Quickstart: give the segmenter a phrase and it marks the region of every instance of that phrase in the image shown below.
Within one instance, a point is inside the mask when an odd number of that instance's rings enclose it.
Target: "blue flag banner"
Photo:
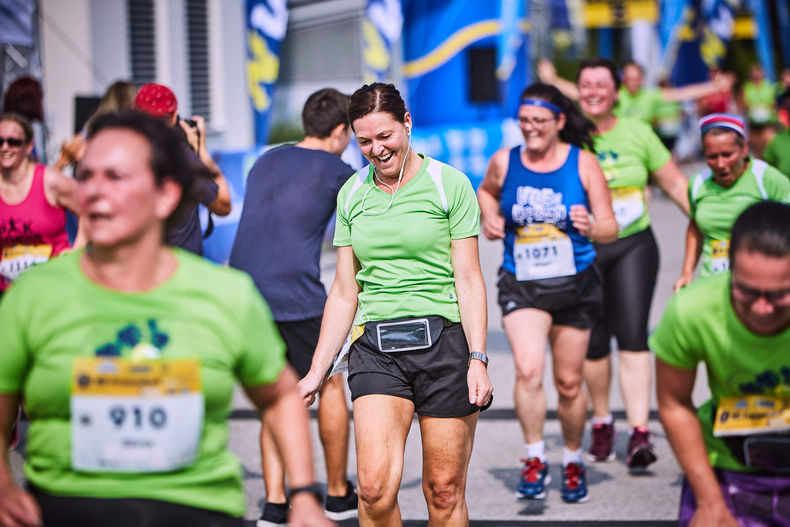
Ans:
[[[523,49],[524,34],[519,30],[518,24],[524,17],[524,0],[500,0],[500,10],[499,17],[501,28],[501,33],[497,40],[497,63],[496,76],[499,81],[507,81],[511,77],[516,65],[518,52]]]
[[[285,0],[246,0],[246,12],[247,26],[246,30],[247,54],[246,68],[247,72],[247,90],[252,106],[254,118],[255,140],[257,145],[267,144],[270,122],[273,91],[278,77],[280,46],[287,30],[288,12]]]
[[[701,18],[704,24],[700,38],[700,52],[703,60],[709,68],[720,68],[726,54],[728,44],[732,37],[734,28],[734,17],[733,8],[727,0],[702,0],[700,12]]]
[[[363,22],[363,67],[365,82],[369,83],[384,80],[389,72],[392,62],[392,54],[393,44],[400,39],[403,22],[403,15],[400,0],[368,0],[366,11],[366,16]]]
[[[774,62],[770,13],[766,6],[766,2],[762,0],[749,0],[748,5],[754,16],[755,21],[758,26],[755,45],[758,57],[767,79],[772,82],[775,81],[774,68]],[[785,10],[787,10],[787,5],[785,1]],[[788,28],[783,28],[786,33]],[[781,4],[782,0],[777,3]]]

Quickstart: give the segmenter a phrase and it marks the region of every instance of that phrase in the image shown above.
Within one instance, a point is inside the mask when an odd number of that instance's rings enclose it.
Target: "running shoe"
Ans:
[[[630,470],[642,470],[657,460],[657,456],[650,438],[651,434],[646,427],[637,427],[633,429],[628,445],[627,456],[627,464]]]
[[[262,513],[260,518],[255,525],[258,527],[279,527],[286,526],[290,507],[289,508],[289,503],[277,503],[265,502]]]
[[[545,499],[547,493],[545,487],[550,483],[551,479],[548,468],[548,464],[535,457],[520,460],[526,465],[521,473],[519,483],[515,495],[518,498],[533,499]]]
[[[588,460],[594,462],[609,462],[615,459],[614,445],[616,440],[616,434],[614,428],[614,422],[610,424],[593,424],[592,429],[592,440],[590,448],[586,455]]]
[[[563,501],[570,503],[580,503],[585,502],[589,499],[586,482],[586,470],[583,463],[570,463],[562,468],[562,480],[561,497]]]
[[[347,482],[346,490],[346,494],[340,497],[336,496],[327,495],[324,509],[327,517],[335,522],[358,517],[358,497],[351,482]]]

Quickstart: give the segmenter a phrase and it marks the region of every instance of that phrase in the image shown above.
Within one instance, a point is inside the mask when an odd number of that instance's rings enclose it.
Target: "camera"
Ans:
[[[194,130],[197,135],[198,139],[198,145],[200,142],[200,131],[197,122],[191,119],[184,118],[180,116],[177,116],[177,120],[174,126],[181,133],[185,141],[192,149],[192,145],[190,145],[188,140],[186,134],[180,124],[182,122],[186,123],[190,128]]]

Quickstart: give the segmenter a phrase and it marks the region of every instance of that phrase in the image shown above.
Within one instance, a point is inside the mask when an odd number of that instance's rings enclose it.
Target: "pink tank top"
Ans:
[[[35,168],[33,180],[29,193],[22,202],[15,205],[8,205],[0,196],[0,291],[4,291],[19,274],[32,266],[45,261],[71,247],[65,230],[66,218],[65,209],[51,205],[46,198],[44,188],[44,177],[45,165],[38,164]]]

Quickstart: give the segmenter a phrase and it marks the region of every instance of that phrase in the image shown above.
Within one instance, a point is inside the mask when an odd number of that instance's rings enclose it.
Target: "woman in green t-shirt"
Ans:
[[[649,179],[657,185],[687,214],[686,179],[672,160],[669,153],[649,125],[614,115],[620,80],[615,64],[607,59],[596,58],[582,61],[577,79],[580,106],[583,112],[597,126],[593,139],[596,152],[610,189],[613,207],[619,226],[618,240],[610,243],[595,243],[596,263],[603,274],[604,294],[604,318],[592,331],[585,369],[585,377],[593,405],[593,428],[589,459],[596,461],[609,461],[615,458],[613,450],[615,436],[609,400],[611,378],[610,339],[614,334],[618,343],[619,378],[630,430],[630,439],[627,450],[627,463],[630,469],[642,469],[656,460],[647,425],[650,404],[651,362],[647,346],[647,328],[650,305],[657,278],[659,257],[656,241],[651,229],[645,194]]]
[[[348,116],[363,155],[371,163],[346,182],[339,194],[334,242],[338,249],[335,279],[326,302],[319,339],[310,371],[299,383],[307,402],[313,401],[354,323],[348,358],[348,381],[353,403],[360,523],[364,525],[399,525],[401,521],[397,497],[402,476],[405,444],[415,413],[419,418],[423,454],[423,484],[430,524],[459,525],[469,523],[465,499],[466,476],[479,410],[491,403],[492,388],[486,371],[486,297],[478,256],[479,210],[473,189],[466,176],[451,167],[411,150],[412,119],[397,89],[391,84],[375,83],[361,87],[351,97]]]
[[[0,307],[0,525],[157,526],[165,525],[240,526],[245,509],[241,465],[227,449],[227,418],[236,382],[241,384],[254,404],[274,422],[275,439],[285,459],[291,490],[291,525],[330,526],[316,498],[308,421],[293,371],[285,364],[284,347],[264,301],[246,274],[210,264],[182,250],[164,245],[165,224],[193,182],[208,169],[188,154],[178,134],[168,125],[135,111],[100,116],[91,124],[87,149],[78,169],[80,218],[89,244],[84,251],[73,251],[28,270],[3,297]],[[29,490],[16,487],[7,462],[5,438],[22,399],[30,420],[25,471]]]
[[[685,255],[680,278],[675,283],[674,288],[676,292],[693,280],[693,273],[702,254],[702,263],[701,277],[726,272],[729,268],[729,244],[731,228],[739,214],[751,204],[763,200],[786,201],[790,198],[790,181],[780,172],[763,161],[749,156],[743,119],[733,114],[711,114],[700,119],[703,155],[709,168],[694,176],[689,186],[690,218],[686,236]]]

